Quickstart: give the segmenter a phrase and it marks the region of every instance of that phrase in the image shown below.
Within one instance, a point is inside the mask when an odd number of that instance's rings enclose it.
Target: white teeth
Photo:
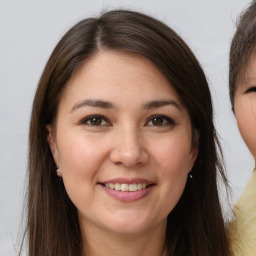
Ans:
[[[108,188],[113,189],[118,191],[122,191],[127,192],[125,191],[134,192],[140,190],[145,189],[147,185],[144,183],[125,184],[115,183],[116,184],[111,183],[107,183],[104,185]]]
[[[129,191],[133,191],[133,192],[138,190],[138,188],[137,184],[130,184],[129,187]]]
[[[121,184],[120,188],[121,186],[121,191],[128,191],[129,189],[129,185],[127,184]]]
[[[121,184],[120,183],[116,183],[115,185],[114,183],[114,189],[118,191],[122,190],[121,189]]]
[[[138,184],[137,185],[137,189],[140,190],[142,189],[142,184],[140,183]]]

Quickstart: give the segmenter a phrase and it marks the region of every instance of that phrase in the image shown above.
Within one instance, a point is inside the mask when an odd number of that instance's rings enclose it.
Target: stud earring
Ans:
[[[59,166],[56,166],[56,172],[57,176],[61,177],[61,171]]]
[[[192,169],[189,173],[189,178],[192,179],[193,179]]]

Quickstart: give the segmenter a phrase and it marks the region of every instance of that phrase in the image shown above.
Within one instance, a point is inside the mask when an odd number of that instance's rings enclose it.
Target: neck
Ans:
[[[114,256],[112,255],[119,256],[167,256],[167,249],[165,245],[166,221],[164,223],[153,229],[149,231],[141,233],[131,234],[121,234],[88,226],[83,229],[83,241],[84,239],[83,248],[83,256]]]

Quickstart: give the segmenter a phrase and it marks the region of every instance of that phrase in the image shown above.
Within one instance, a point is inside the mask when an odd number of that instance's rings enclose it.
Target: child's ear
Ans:
[[[47,139],[47,141],[49,145],[51,152],[55,162],[56,166],[59,166],[58,151],[57,149],[55,135],[54,137],[52,126],[48,124],[47,126],[46,124],[46,128],[48,132]]]

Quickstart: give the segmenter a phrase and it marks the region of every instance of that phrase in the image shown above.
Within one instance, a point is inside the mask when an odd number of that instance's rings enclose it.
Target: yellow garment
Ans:
[[[249,181],[246,186],[244,190],[242,195],[237,202],[234,208],[235,220],[230,223],[229,228],[229,232],[231,243],[231,249],[234,256],[256,256],[256,170],[254,170]]]

